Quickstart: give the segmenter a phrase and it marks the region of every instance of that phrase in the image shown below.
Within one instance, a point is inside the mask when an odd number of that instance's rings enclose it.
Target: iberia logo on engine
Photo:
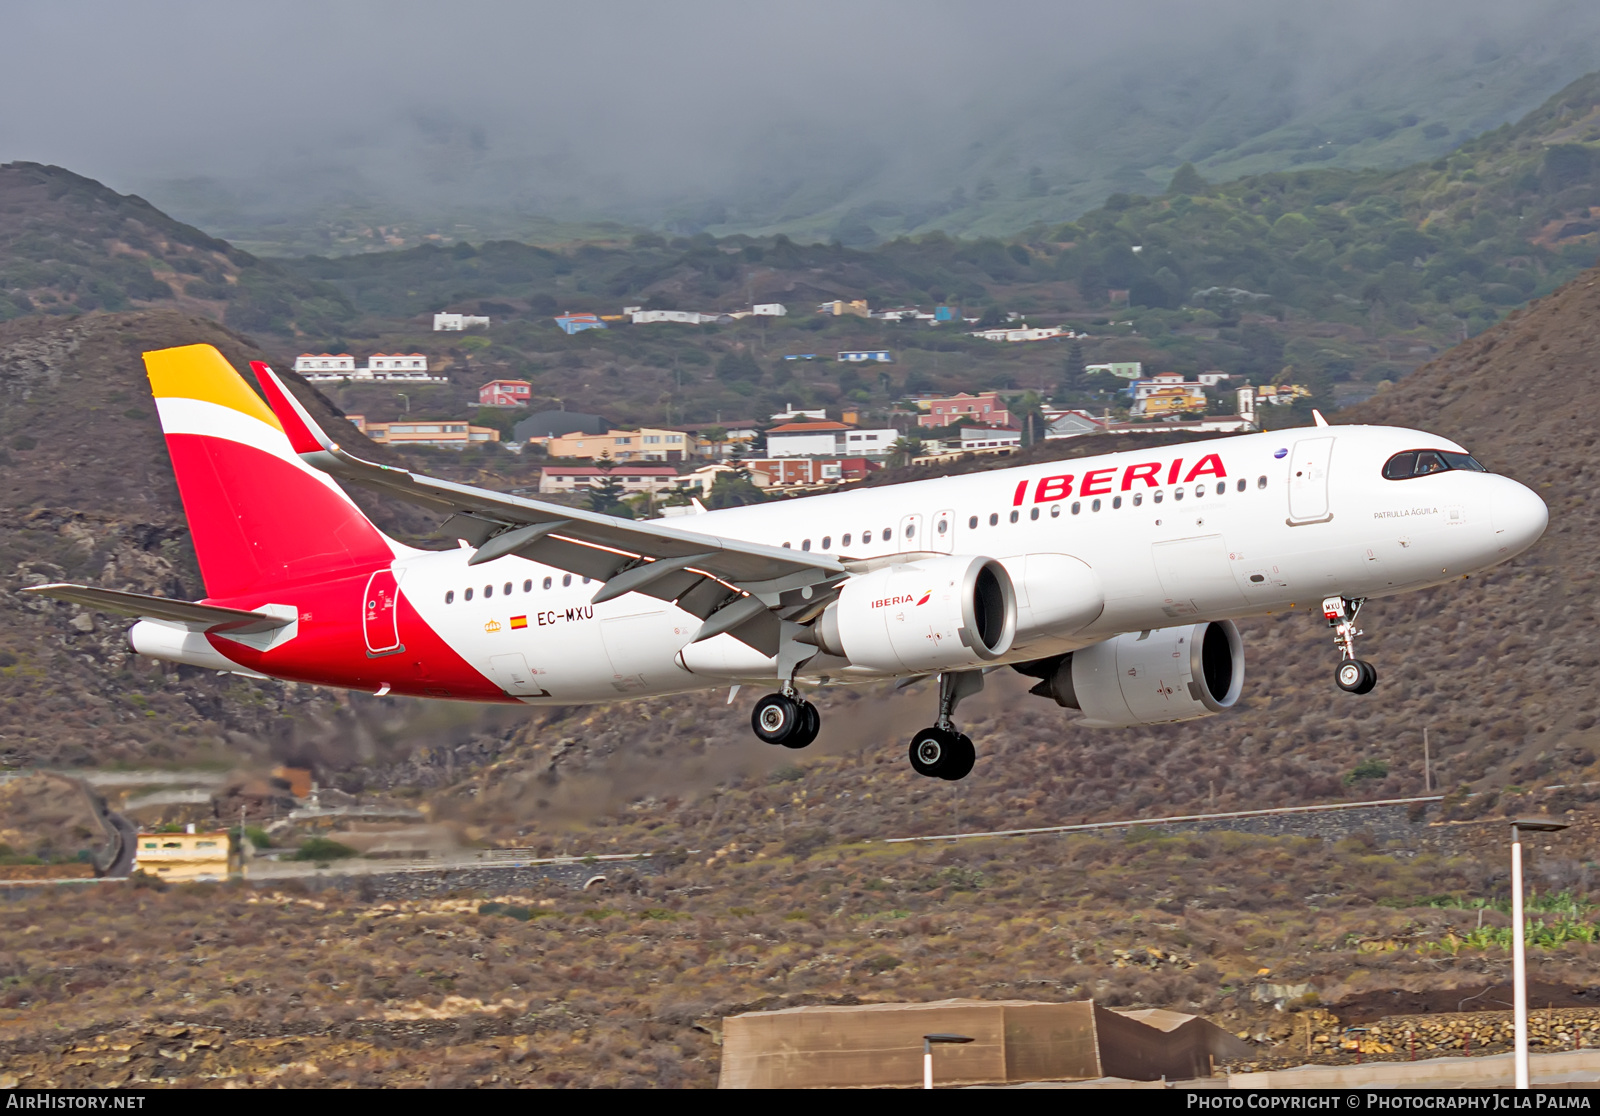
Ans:
[[[899,595],[872,601],[870,607],[875,608],[891,607],[903,604],[912,604],[919,607],[931,598],[931,590],[925,592],[919,597],[912,595]]]

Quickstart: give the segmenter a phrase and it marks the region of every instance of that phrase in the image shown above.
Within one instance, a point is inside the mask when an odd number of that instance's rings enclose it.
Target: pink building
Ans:
[[[918,426],[925,428],[940,428],[964,421],[977,421],[995,427],[1015,427],[1015,420],[996,392],[984,392],[976,395],[961,393],[953,397],[927,400],[927,413],[918,416]]]
[[[478,401],[480,406],[513,407],[526,405],[530,402],[531,392],[531,382],[517,380],[494,380],[480,387]]]

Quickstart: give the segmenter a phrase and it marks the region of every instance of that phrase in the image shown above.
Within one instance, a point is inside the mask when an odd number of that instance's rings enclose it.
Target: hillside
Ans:
[[[349,317],[350,309],[335,291],[301,279],[165,215],[141,198],[116,194],[101,184],[58,167],[19,162],[0,165],[0,321],[32,313],[68,314],[166,305],[221,320],[236,329],[290,331],[301,327],[324,330]]]

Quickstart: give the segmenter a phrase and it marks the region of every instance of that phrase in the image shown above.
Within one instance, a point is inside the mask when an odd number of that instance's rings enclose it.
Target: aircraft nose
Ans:
[[[1497,558],[1503,560],[1520,553],[1532,546],[1543,534],[1548,524],[1548,508],[1540,497],[1529,488],[1508,478],[1500,478],[1502,483],[1493,504],[1493,518],[1496,534]]]

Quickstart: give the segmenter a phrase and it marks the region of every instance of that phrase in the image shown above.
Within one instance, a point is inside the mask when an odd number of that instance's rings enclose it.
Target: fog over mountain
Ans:
[[[0,57],[0,159],[59,163],[225,235],[271,240],[271,228],[308,226],[352,207],[367,219],[419,221],[449,235],[514,234],[527,219],[624,222],[683,231],[776,230],[856,241],[928,228],[994,233],[1073,216],[1114,190],[1159,191],[1175,166],[1191,159],[1211,178],[1302,164],[1397,165],[1446,150],[1465,136],[1519,116],[1568,81],[1600,65],[1600,5],[1574,0],[1348,0],[1336,5],[1285,5],[1275,0],[969,3],[939,0],[916,4],[818,2],[780,10],[706,0],[684,5],[529,5],[487,1],[443,4],[353,2],[223,7],[196,3],[92,4],[9,3]]]

